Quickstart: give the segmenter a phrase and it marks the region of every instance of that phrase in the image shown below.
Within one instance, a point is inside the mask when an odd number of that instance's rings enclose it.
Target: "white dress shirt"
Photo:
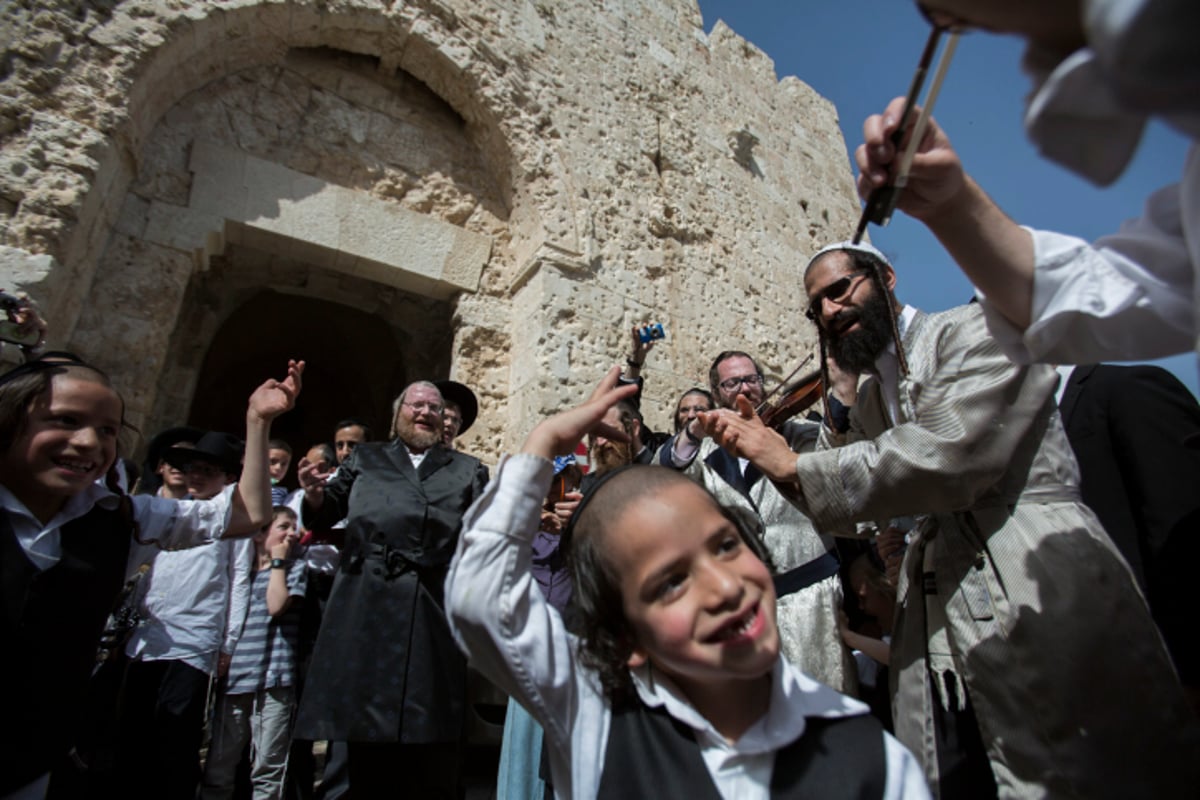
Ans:
[[[250,570],[254,545],[250,538],[217,540],[229,522],[226,514],[219,525],[209,531],[209,543],[183,550],[159,550],[140,548],[130,554],[130,572],[148,561],[153,565],[142,581],[141,619],[125,647],[129,658],[146,660],[180,660],[210,675],[214,673],[218,651],[232,652],[240,627],[226,625],[231,603],[243,610],[248,606],[248,583],[236,578],[237,570]],[[154,499],[168,503],[210,503],[218,501],[228,507],[235,485],[230,485],[210,501],[177,501]],[[233,586],[243,587],[241,591],[230,594]]]
[[[144,495],[130,496],[134,518],[139,527],[139,535],[142,540],[162,549],[182,549],[213,541],[228,527],[232,488],[228,490],[208,501],[178,501]],[[5,511],[18,542],[33,564],[40,570],[48,569],[57,563],[61,556],[61,528],[68,523],[85,515],[95,506],[111,510],[118,506],[120,498],[98,481],[68,500],[56,516],[44,525],[5,487],[0,484],[0,503]]]

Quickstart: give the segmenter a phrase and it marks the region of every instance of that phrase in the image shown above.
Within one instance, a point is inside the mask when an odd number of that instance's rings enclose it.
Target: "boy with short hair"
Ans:
[[[289,557],[298,537],[297,516],[291,508],[276,506],[271,524],[254,537],[255,563],[251,584],[249,606],[227,673],[216,716],[213,739],[208,756],[201,795],[206,800],[232,797],[237,767],[249,736],[252,742],[253,762],[251,776],[254,799],[281,798],[295,703],[296,661],[300,606],[292,601],[305,595],[306,575],[304,560]]]
[[[288,472],[293,456],[292,448],[287,442],[281,439],[271,439],[268,445],[268,467],[271,483],[272,502],[274,506],[284,505],[289,493],[282,483]]]
[[[671,470],[634,466],[612,471],[579,506],[565,535],[582,638],[567,633],[561,617],[542,597],[532,577],[530,539],[535,534],[555,455],[571,452],[588,431],[621,438],[623,434],[601,423],[609,408],[635,390],[633,386],[616,388],[619,369],[612,369],[585,404],[542,422],[531,432],[520,454],[505,459],[492,483],[462,521],[464,530],[446,582],[446,611],[457,640],[478,669],[520,701],[543,726],[555,793],[560,797],[780,797],[825,796],[929,797],[924,779],[913,757],[866,714],[866,708],[805,676],[780,657],[773,582],[768,569],[754,554],[743,532],[703,488]]]

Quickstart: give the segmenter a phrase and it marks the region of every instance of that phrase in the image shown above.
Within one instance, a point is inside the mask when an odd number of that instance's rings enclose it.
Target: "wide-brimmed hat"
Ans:
[[[194,447],[184,447],[174,446],[165,451],[163,457],[166,462],[177,469],[184,470],[191,461],[202,461],[215,465],[227,474],[238,475],[241,470],[241,462],[244,449],[244,441],[231,434],[220,432],[205,432],[197,439]]]
[[[166,450],[181,442],[196,442],[204,435],[205,431],[201,429],[189,426],[179,426],[166,429],[160,432],[149,441],[143,467],[145,473],[150,474],[157,470],[159,463],[163,460]]]
[[[478,410],[478,401],[473,391],[463,384],[452,380],[442,380],[433,382],[442,395],[444,400],[453,403],[459,407],[462,417],[462,423],[459,431],[460,435],[466,432],[477,418]]]

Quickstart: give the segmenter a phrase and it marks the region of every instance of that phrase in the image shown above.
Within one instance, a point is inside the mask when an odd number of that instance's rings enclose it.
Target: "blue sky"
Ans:
[[[974,33],[962,37],[934,113],[952,140],[969,172],[1009,215],[1021,223],[1091,239],[1116,229],[1123,220],[1138,214],[1145,196],[1155,188],[1179,180],[1187,143],[1183,137],[1157,122],[1148,127],[1137,157],[1117,183],[1102,190],[1038,156],[1021,129],[1023,102],[1030,84],[1019,68],[1023,42],[1013,37]],[[706,32],[719,20],[772,57],[778,77],[795,75],[836,105],[849,151],[861,141],[861,122],[870,114],[880,112],[891,98],[905,94],[929,28],[910,0],[699,0]],[[890,256],[899,274],[898,294],[902,299],[926,310],[940,310],[968,301],[972,291],[969,283],[931,234],[920,224],[898,213],[887,228],[870,227],[871,241]],[[1193,353],[1159,361],[1197,394],[1197,362]]]

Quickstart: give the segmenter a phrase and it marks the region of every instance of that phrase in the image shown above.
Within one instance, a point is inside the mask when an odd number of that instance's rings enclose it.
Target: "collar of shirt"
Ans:
[[[418,453],[413,452],[403,440],[398,440],[403,449],[407,454],[414,469],[418,469],[429,451],[428,449]]]
[[[875,373],[880,380],[885,402],[889,416],[895,425],[899,417],[899,363],[895,343],[889,342],[885,351],[877,360],[875,364]],[[899,335],[902,342],[910,323],[917,313],[917,308],[906,304],[897,318],[897,327]]]
[[[7,487],[0,485],[0,501],[19,544],[35,566],[41,570],[50,569],[61,559],[61,527],[86,514],[96,505],[109,510],[116,508],[120,499],[101,483],[96,482],[77,494],[69,498],[61,510],[44,526]]]
[[[1064,393],[1072,373],[1076,369],[1076,365],[1056,365],[1056,369],[1060,377],[1055,393],[1056,405],[1061,405]]]
[[[796,669],[780,656],[771,672],[772,683],[768,711],[735,742],[730,743],[696,710],[673,682],[660,671],[655,670],[648,664],[631,671],[635,688],[641,700],[649,707],[663,707],[672,716],[695,730],[703,750],[720,749],[730,756],[762,754],[775,751],[797,739],[805,731],[805,717],[841,717],[867,713],[866,706],[819,683]]]

